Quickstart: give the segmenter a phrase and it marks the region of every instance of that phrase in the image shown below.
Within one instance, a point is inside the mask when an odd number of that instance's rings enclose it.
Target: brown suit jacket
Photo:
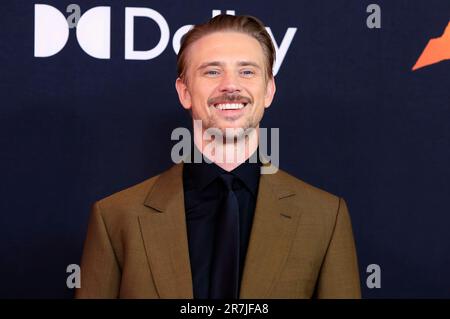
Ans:
[[[252,229],[241,283],[240,298],[360,298],[360,286],[357,259],[350,218],[344,200],[305,183],[279,169],[278,173],[261,175]],[[139,184],[119,192],[95,203],[90,218],[81,264],[81,287],[76,292],[76,298],[193,298],[193,293],[185,217],[182,175],[182,164],[177,164],[168,170]]]

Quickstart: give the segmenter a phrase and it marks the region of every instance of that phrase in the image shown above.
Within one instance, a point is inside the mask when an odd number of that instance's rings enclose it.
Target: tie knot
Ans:
[[[233,181],[235,180],[235,176],[231,174],[223,174],[219,176],[228,191],[232,191]]]

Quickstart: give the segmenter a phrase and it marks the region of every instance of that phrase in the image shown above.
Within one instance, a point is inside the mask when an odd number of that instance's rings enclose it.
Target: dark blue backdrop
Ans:
[[[263,127],[280,127],[281,168],[308,182],[345,198],[350,209],[357,246],[364,298],[450,297],[450,124],[449,60],[412,72],[411,68],[429,40],[442,34],[450,18],[450,1],[376,1],[381,7],[381,29],[369,29],[366,25],[366,6],[375,1],[123,1],[79,1],[82,13],[95,6],[111,6],[111,58],[103,60],[91,57],[80,48],[72,28],[65,48],[56,55],[45,58],[34,57],[34,4],[39,3],[52,5],[67,16],[66,7],[75,0],[3,1],[0,8],[0,261],[0,298],[41,297],[71,298],[74,292],[66,287],[66,265],[79,263],[91,202],[146,179],[170,166],[171,130],[179,126],[190,127],[190,119],[179,105],[174,87],[176,57],[171,44],[174,32],[183,25],[201,22],[211,17],[212,9],[235,10],[237,14],[253,14],[270,26],[277,41],[281,41],[288,27],[298,28],[276,78],[278,91],[273,104],[266,113]],[[132,6],[152,8],[164,16],[170,27],[170,42],[162,54],[150,61],[124,60],[124,10]],[[135,47],[142,50],[152,48],[159,39],[158,28],[151,20],[136,19]],[[366,266],[377,263],[381,268],[381,289],[369,289],[366,285]]]

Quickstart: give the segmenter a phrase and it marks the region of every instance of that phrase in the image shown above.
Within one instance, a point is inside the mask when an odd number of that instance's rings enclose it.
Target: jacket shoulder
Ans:
[[[127,213],[128,214],[142,210],[143,205],[148,194],[158,179],[164,172],[160,173],[148,178],[143,181],[121,190],[99,200],[95,203],[102,212],[103,214],[112,215]]]
[[[283,170],[279,169],[277,173],[278,177],[279,185],[283,184],[287,185],[296,190],[301,190],[299,191],[305,192],[313,196],[317,196],[326,199],[336,200],[339,196],[331,193],[325,190],[312,185],[302,180]]]
[[[312,185],[282,170],[278,170],[277,174],[277,178],[275,178],[275,185],[279,190],[278,192],[294,193],[293,199],[306,210],[314,214],[314,215],[321,214],[331,215],[330,218],[337,213],[342,199],[338,196],[329,192]]]

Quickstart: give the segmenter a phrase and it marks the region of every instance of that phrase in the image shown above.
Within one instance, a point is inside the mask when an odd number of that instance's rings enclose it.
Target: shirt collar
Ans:
[[[192,162],[184,163],[183,168],[183,179],[185,182],[186,189],[196,189],[200,190],[206,187],[218,177],[222,174],[232,174],[241,180],[251,193],[256,197],[258,188],[260,173],[261,162],[258,159],[256,163],[251,163],[250,161],[251,155],[246,161],[231,171],[228,172],[216,164],[214,163],[208,163],[202,158],[201,163],[194,163]],[[197,149],[193,151],[199,151]],[[257,148],[256,152],[258,152]]]

